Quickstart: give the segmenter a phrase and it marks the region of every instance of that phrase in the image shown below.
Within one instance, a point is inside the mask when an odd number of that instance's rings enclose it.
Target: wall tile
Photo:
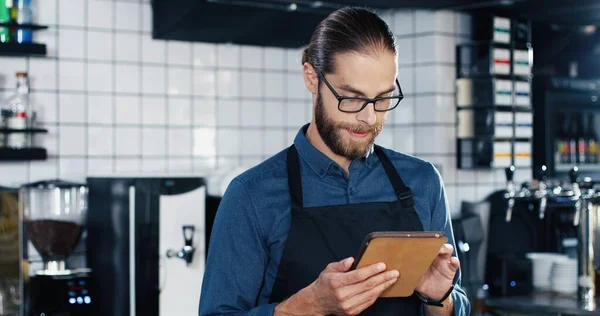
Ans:
[[[167,107],[167,102],[165,97],[144,97],[142,100],[142,121],[144,125],[166,125]]]
[[[168,131],[168,152],[167,150],[169,156],[190,156],[192,153],[192,128],[170,128]]]
[[[398,51],[398,65],[410,64],[414,63],[415,59],[414,48],[415,50],[415,39],[410,37],[408,38],[401,38],[397,39]]]
[[[246,127],[250,126],[257,127],[263,126],[263,104],[259,101],[242,100],[241,105],[241,126],[246,126]]]
[[[174,126],[189,126],[192,124],[191,107],[192,106],[190,98],[180,98],[172,97],[168,99],[168,120],[169,125]]]
[[[36,3],[37,7],[35,18],[37,23],[44,25],[55,25],[57,21],[56,16],[58,5],[57,0],[46,0],[42,1],[39,1]]]
[[[118,156],[134,156],[141,155],[142,151],[142,138],[141,129],[136,127],[116,127],[115,130],[115,154]]]
[[[114,120],[113,117],[113,109],[114,109],[112,97],[107,95],[96,95],[90,94],[87,98],[87,103],[88,123],[95,124],[112,124]]]
[[[435,61],[436,53],[436,37],[433,35],[422,35],[424,36],[419,36],[415,38],[415,62],[420,63],[430,63]]]
[[[194,111],[193,120],[193,124],[197,126],[216,126],[217,122],[216,111],[217,113],[216,105],[216,101],[213,99],[208,99],[205,98],[201,99],[193,99],[193,113]]]
[[[113,174],[113,166],[114,162],[112,158],[89,158],[87,161],[88,166],[87,175],[90,176],[105,176]]]
[[[64,58],[71,58],[80,59],[84,58],[84,51],[86,44],[84,36],[84,31],[80,30],[62,29],[59,31],[58,46],[58,56]]]
[[[244,155],[259,155],[263,154],[263,146],[266,146],[266,142],[263,140],[266,140],[264,135],[267,131],[257,130],[250,130],[244,131],[241,135],[241,146],[242,146],[241,150]]]
[[[59,162],[59,178],[62,180],[76,182],[85,182],[85,173],[86,161],[81,158],[61,158]]]
[[[190,42],[176,41],[167,41],[167,51],[168,61],[167,59],[169,65],[179,65],[190,66],[192,63],[192,45]]]
[[[59,25],[74,26],[82,27],[85,25],[84,21],[84,17],[86,1],[76,0],[58,0],[59,18]],[[38,2],[43,2],[42,0]]]
[[[255,98],[262,97],[263,93],[263,74],[259,72],[243,71],[241,74],[241,97],[253,97]]]
[[[396,36],[412,34],[415,32],[415,15],[413,10],[399,10],[395,13],[394,26],[393,32]]]
[[[191,82],[192,72],[190,69],[170,68],[168,70],[168,82],[167,91],[169,95],[192,95],[192,86]]]
[[[82,62],[60,61],[59,64],[59,89],[69,91],[83,91],[85,86],[84,85],[85,82],[84,77],[84,70],[85,64]]]
[[[217,85],[216,84],[216,72],[209,70],[202,70],[196,69],[192,71],[194,75],[193,82],[193,94],[203,96],[216,96]]]
[[[272,47],[267,47],[264,52],[265,56],[265,69],[273,69],[278,70],[286,68],[285,53],[284,49]],[[301,70],[300,66],[298,69]]]
[[[241,46],[242,62],[242,68],[247,69],[259,69],[263,68],[263,48],[258,46]],[[270,62],[269,59],[265,61]]]
[[[167,152],[166,151],[166,129],[162,128],[142,128],[142,153],[144,157],[149,156],[155,157],[160,156],[166,156]]]
[[[56,179],[58,176],[58,170],[57,161],[51,158],[43,161],[31,161],[29,168],[29,177],[28,182],[34,182],[51,179]]]
[[[142,50],[141,48],[142,54],[142,61],[146,63],[159,63],[163,64],[166,63],[166,41],[154,40],[147,36],[143,36],[141,42]]]
[[[134,93],[140,93],[140,67],[136,65],[116,65],[115,70],[115,92]]]
[[[113,48],[113,33],[105,31],[89,31],[87,34],[87,48],[86,50],[88,59],[93,60],[112,61],[114,49]],[[117,41],[117,45],[120,43]],[[121,48],[118,45],[117,48]]]
[[[115,122],[118,124],[140,124],[141,120],[141,108],[140,101],[139,97],[135,96],[117,96],[115,100]]]
[[[218,145],[217,152],[218,155],[232,156],[240,154],[240,137],[241,133],[239,130],[229,129],[217,129],[217,141]]]
[[[59,118],[60,122],[71,123],[85,123],[86,114],[86,105],[84,99],[84,95],[80,93],[64,93],[59,96]]]
[[[115,27],[118,30],[127,30],[136,31],[140,30],[141,22],[140,24],[141,14],[141,5],[136,3],[124,2],[116,2],[116,6]]]
[[[88,27],[97,28],[109,29],[114,27],[115,13],[115,2],[111,1],[95,0],[89,0],[87,4],[87,23]]]
[[[61,155],[82,156],[86,154],[86,135],[85,130],[83,126],[60,126],[59,131],[60,135],[59,144],[59,154]]]
[[[166,85],[165,81],[166,73],[164,66],[142,66],[142,93],[149,94],[166,94]]]
[[[139,172],[141,168],[140,159],[134,158],[119,158],[115,160],[115,172],[119,173],[134,174]]]
[[[139,61],[140,57],[140,52],[141,40],[139,35],[135,34],[117,32],[115,35],[115,61],[124,61],[135,62]]]
[[[215,157],[217,155],[216,146],[217,142],[216,135],[216,129],[212,128],[195,128],[193,132],[193,155],[195,156],[209,158]]]
[[[210,43],[193,43],[193,65],[196,67],[212,67],[216,66],[217,62],[217,45]]]
[[[226,44],[218,44],[217,47],[217,63],[218,67],[232,68],[236,68],[240,66],[240,47],[238,46]]]
[[[91,92],[109,92],[113,91],[114,82],[114,66],[108,63],[87,63],[87,90]]]
[[[58,122],[57,107],[57,93],[35,92],[30,93],[30,101],[32,108],[36,113],[38,122],[49,123],[54,123]]]
[[[217,105],[216,114],[217,112],[217,124],[220,126],[232,127],[233,126],[238,126],[240,122],[240,116],[239,118],[240,110],[240,101],[236,100],[218,100]]]
[[[87,143],[88,147],[87,150],[87,154],[91,156],[112,156],[114,153],[114,129],[110,127],[88,127]]]

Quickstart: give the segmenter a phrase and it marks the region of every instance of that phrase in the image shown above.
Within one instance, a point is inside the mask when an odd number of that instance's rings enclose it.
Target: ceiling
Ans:
[[[284,47],[300,47],[308,43],[316,25],[332,11],[342,6],[365,6],[366,2],[371,9],[444,9],[462,11],[471,13],[490,12],[507,16],[523,18],[536,22],[554,24],[564,27],[580,26],[591,24],[600,25],[600,0],[368,0],[335,0],[329,1],[299,0],[152,0],[153,10],[153,37],[159,39],[163,39]]]

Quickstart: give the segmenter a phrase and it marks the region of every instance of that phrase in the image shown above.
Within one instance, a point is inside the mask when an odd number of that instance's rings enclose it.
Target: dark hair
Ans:
[[[394,34],[386,23],[375,13],[364,8],[350,7],[345,7],[335,11],[318,24],[312,36],[310,44],[303,52],[301,62],[303,63],[308,62],[319,71],[326,73],[330,73],[335,70],[334,59],[336,54],[348,52],[354,52],[366,54],[376,54],[386,49],[396,54],[397,48]]]

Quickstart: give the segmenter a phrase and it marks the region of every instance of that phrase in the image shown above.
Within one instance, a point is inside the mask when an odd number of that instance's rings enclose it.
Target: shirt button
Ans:
[[[355,192],[354,188],[350,188],[349,193],[350,191],[350,195],[353,195]]]

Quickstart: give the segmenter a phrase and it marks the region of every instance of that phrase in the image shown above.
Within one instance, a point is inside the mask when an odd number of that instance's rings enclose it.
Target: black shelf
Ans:
[[[0,133],[46,133],[49,131],[46,129],[36,128],[20,129],[16,129],[0,128]]]
[[[461,138],[457,138],[459,141],[486,140],[501,142],[528,142],[532,140],[532,138],[520,137],[496,137],[487,135],[483,135],[481,136],[469,137]]]
[[[37,43],[27,43],[23,44],[15,43],[0,43],[0,55],[7,56],[18,56],[41,55],[46,55],[46,45]]]
[[[499,105],[477,105],[473,106],[457,106],[457,110],[467,110],[490,109],[510,112],[512,111],[522,113],[526,113],[533,112],[533,109],[531,107],[521,106]]]
[[[600,172],[600,164],[557,164],[555,168],[556,172],[565,172],[569,171],[575,166],[582,172]]]
[[[23,29],[27,29],[33,31],[39,30],[48,29],[48,26],[35,24],[28,24],[30,23],[24,24],[19,24],[15,22],[10,22],[12,23],[0,23],[0,27],[5,27]]]
[[[43,160],[47,160],[47,150],[44,148],[18,148],[2,147],[0,150],[0,161],[20,161]]]

